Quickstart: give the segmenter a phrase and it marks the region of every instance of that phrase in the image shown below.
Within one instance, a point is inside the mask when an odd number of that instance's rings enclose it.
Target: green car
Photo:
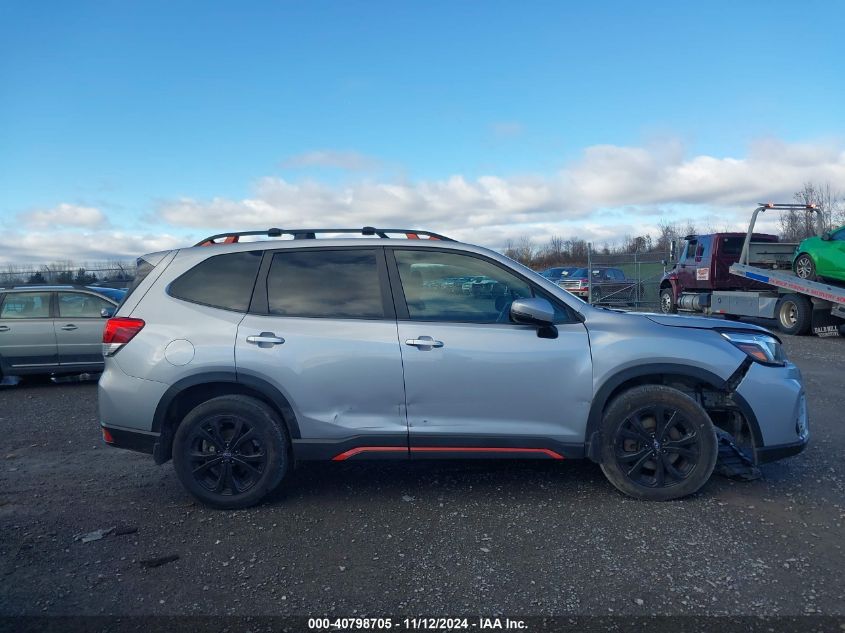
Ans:
[[[793,270],[798,277],[811,280],[822,278],[845,281],[845,225],[837,229],[825,232],[821,237],[813,237],[803,240],[798,246],[793,263]]]

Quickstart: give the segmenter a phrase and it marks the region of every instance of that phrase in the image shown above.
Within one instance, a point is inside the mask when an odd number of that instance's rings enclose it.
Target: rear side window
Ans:
[[[0,307],[0,319],[23,319],[46,318],[50,317],[50,292],[38,292],[16,293],[12,292],[6,294]]]
[[[60,318],[101,318],[101,310],[105,308],[112,309],[113,305],[105,300],[86,293],[60,292],[58,295],[58,309]]]
[[[201,262],[172,282],[169,288],[169,294],[174,297],[196,303],[241,312],[247,312],[261,259],[262,251],[247,251],[213,256]]]
[[[270,314],[291,317],[344,318],[375,319],[385,318],[375,250],[363,249],[321,250],[279,252],[274,255],[267,279],[268,307]]]
[[[722,242],[721,251],[723,255],[740,255],[741,253],[745,238],[736,236],[730,237],[723,237]]]

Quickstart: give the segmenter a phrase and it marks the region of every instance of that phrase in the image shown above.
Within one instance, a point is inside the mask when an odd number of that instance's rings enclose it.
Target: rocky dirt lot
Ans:
[[[843,540],[845,516],[843,383],[845,379],[845,339],[787,338],[787,350],[804,372],[812,415],[812,444],[802,455],[763,467],[764,478],[747,484],[716,477],[694,498],[663,504],[638,502],[621,496],[604,479],[596,465],[588,462],[453,462],[308,464],[298,468],[271,501],[247,511],[217,512],[195,504],[180,487],[170,463],[158,468],[148,456],[104,447],[96,420],[96,384],[26,383],[0,391],[0,616],[79,614],[359,615],[544,614],[638,615],[651,614],[842,615],[845,608]],[[90,543],[76,540],[77,535],[114,527],[118,530]],[[145,566],[142,561],[179,556],[158,566]]]

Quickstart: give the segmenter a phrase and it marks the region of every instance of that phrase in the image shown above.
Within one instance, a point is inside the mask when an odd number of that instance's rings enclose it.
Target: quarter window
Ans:
[[[28,292],[26,293],[7,293],[0,308],[0,319],[23,319],[46,318],[50,317],[50,292]]]
[[[59,317],[64,318],[101,318],[101,309],[106,308],[113,308],[112,304],[100,298],[84,293],[77,293],[59,292],[58,297]]]
[[[274,254],[267,281],[268,307],[270,314],[291,317],[380,319],[385,317],[375,249],[322,250],[283,251]]]
[[[171,296],[193,302],[220,308],[243,312],[247,312],[261,259],[262,251],[246,251],[212,256],[198,264],[171,283],[168,291]]]

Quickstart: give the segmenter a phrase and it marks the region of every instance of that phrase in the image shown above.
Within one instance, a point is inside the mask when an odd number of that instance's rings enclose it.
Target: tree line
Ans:
[[[86,262],[82,263],[65,260],[42,265],[28,264],[6,264],[4,269],[0,271],[0,284],[5,286],[36,284],[66,284],[89,285],[102,282],[127,282],[133,280],[135,273],[135,263],[121,260],[113,260],[90,263]]]
[[[135,273],[135,261],[113,260],[82,264],[67,260],[44,265],[27,265],[7,264],[5,270],[0,270],[0,285],[48,284],[74,284],[87,285],[99,282],[123,282],[132,280]],[[819,223],[824,231],[845,224],[845,196],[830,185],[808,182],[792,197],[797,204],[815,204],[819,215],[799,209],[779,212],[779,235],[783,242],[796,242],[816,234]],[[652,255],[654,259],[667,259],[672,242],[691,234],[727,231],[728,227],[717,227],[705,222],[700,228],[694,221],[674,222],[665,220],[660,223],[656,234],[628,235],[614,243],[606,242],[592,246],[592,255],[601,257],[633,255]],[[505,255],[533,268],[542,269],[555,266],[584,265],[588,262],[588,241],[576,236],[566,238],[553,234],[545,243],[538,244],[528,236],[508,240],[503,251]]]
[[[808,182],[792,196],[796,204],[815,204],[819,213],[810,213],[802,209],[779,211],[779,238],[785,242],[799,242],[818,233],[818,223],[825,231],[845,224],[845,196],[830,185]],[[731,231],[728,227],[717,227],[708,222],[699,227],[694,221],[674,222],[664,220],[659,223],[657,235],[647,234],[625,237],[618,243],[592,244],[592,255],[600,257],[652,255],[654,260],[667,259],[672,243],[688,235]],[[570,265],[587,265],[589,242],[576,236],[567,238],[553,234],[545,243],[538,244],[527,236],[507,241],[503,254],[526,265],[536,269]]]

